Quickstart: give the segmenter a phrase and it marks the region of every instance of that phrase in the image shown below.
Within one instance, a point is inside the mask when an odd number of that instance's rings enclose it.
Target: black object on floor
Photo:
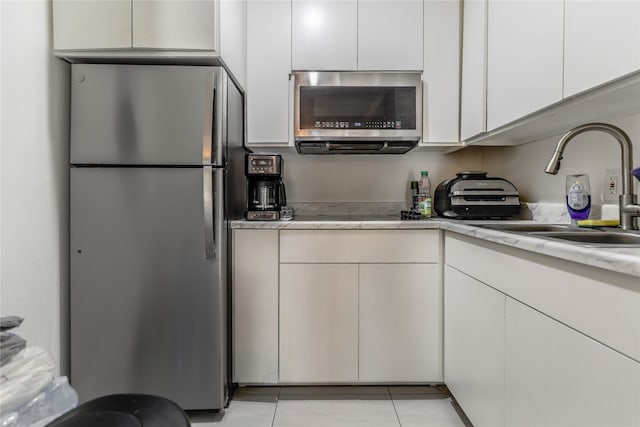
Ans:
[[[187,427],[191,426],[188,416],[177,404],[170,400],[162,397],[142,394],[115,394],[97,398],[82,404],[51,422],[45,427],[137,427],[141,426],[148,427]]]

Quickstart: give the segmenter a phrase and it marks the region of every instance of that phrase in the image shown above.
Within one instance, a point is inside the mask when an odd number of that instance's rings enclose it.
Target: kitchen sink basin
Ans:
[[[580,228],[566,224],[548,224],[535,223],[531,224],[495,224],[479,225],[479,227],[487,228],[499,231],[522,233],[554,232],[558,231],[570,233],[577,232],[585,232],[589,233],[595,231],[601,231],[598,229],[586,229]]]
[[[479,225],[479,227],[500,231],[527,235],[541,238],[558,240],[577,245],[593,247],[640,247],[640,232],[634,231],[613,230],[604,228],[581,228],[567,224],[545,224],[537,223],[521,224],[489,224]]]
[[[640,233],[617,231],[613,232],[605,231],[595,233],[586,231],[588,232],[557,232],[535,233],[536,236],[552,239],[557,239],[585,246],[597,246],[604,247],[608,246],[627,247],[640,247]]]

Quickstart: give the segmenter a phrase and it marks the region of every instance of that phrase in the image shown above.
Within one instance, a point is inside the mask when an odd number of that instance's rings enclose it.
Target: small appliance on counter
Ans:
[[[457,172],[456,177],[445,181],[439,184],[435,191],[434,198],[434,210],[440,217],[460,219],[501,218],[511,217],[520,211],[520,203],[519,194],[515,186],[505,179],[496,177],[487,177],[487,172],[475,171]]]
[[[245,174],[247,178],[247,205],[246,220],[270,220],[291,219],[293,213],[291,209],[286,207],[286,193],[282,177],[283,168],[282,157],[278,155],[247,154],[245,158]]]

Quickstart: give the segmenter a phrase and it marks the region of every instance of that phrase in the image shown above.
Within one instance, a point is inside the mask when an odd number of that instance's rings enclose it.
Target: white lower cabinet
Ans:
[[[233,290],[233,381],[246,384],[363,383],[398,383],[443,382],[442,325],[441,235],[439,230],[279,230],[235,229],[234,233]]]
[[[440,232],[436,230],[281,230],[280,235],[280,382],[360,382],[365,383],[396,382],[441,382],[443,377],[442,346],[442,294],[440,254]]]
[[[440,268],[438,264],[360,264],[359,272],[359,380],[370,382],[438,382],[442,380],[442,294],[439,276]]]
[[[578,332],[514,300],[507,298],[506,313],[506,426],[594,426],[640,426],[640,364]]]
[[[358,266],[353,264],[281,264],[280,272],[280,382],[294,383],[315,382],[355,382],[358,378]]]
[[[278,293],[279,270],[278,259],[278,230],[259,230],[239,229],[233,231],[232,298],[232,381],[239,383],[267,384],[276,383],[278,379]]]
[[[444,380],[475,427],[495,427],[504,426],[504,401],[505,397],[504,380],[505,345],[504,341],[505,323],[505,295],[467,275],[449,266],[445,266],[445,279],[444,302],[445,320],[444,338],[445,369]]]
[[[640,292],[636,278],[559,260],[463,236],[447,234],[445,241],[445,381],[474,426],[612,426],[640,426],[640,364],[637,359],[640,306]]]

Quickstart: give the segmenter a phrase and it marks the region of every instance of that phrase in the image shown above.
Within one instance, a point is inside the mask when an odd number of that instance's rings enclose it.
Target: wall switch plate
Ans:
[[[603,193],[603,200],[608,201],[617,201],[619,197],[620,192],[619,188],[620,182],[620,171],[615,169],[605,169],[605,175]]]

